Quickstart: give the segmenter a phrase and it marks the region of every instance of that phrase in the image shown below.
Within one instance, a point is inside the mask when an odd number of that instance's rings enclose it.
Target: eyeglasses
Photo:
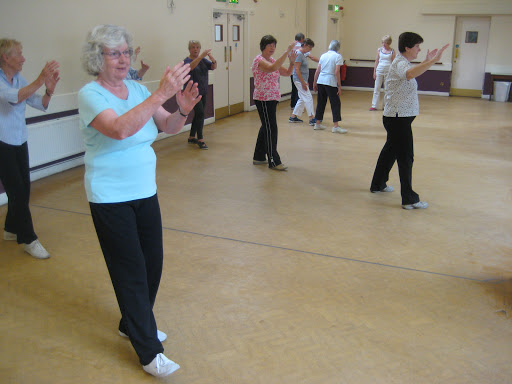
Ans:
[[[121,53],[124,57],[128,58],[132,56],[134,51],[132,50],[134,49],[129,49],[122,52],[118,51],[106,52],[102,52],[102,54],[107,56],[111,58],[112,59],[119,59],[121,55]]]

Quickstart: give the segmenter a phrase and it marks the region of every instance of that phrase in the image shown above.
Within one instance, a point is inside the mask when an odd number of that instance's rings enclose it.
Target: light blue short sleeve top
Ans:
[[[85,145],[85,173],[84,182],[88,201],[95,203],[112,203],[129,201],[151,197],[156,193],[156,182],[155,178],[156,164],[156,156],[151,146],[158,134],[158,130],[152,118],[135,134],[122,140],[118,140],[107,137],[89,125],[99,113],[110,108],[120,116],[133,108],[150,96],[150,92],[142,85],[134,81],[125,80],[124,82],[128,89],[128,96],[127,100],[120,99],[95,82],[88,83],[79,91],[78,98],[80,127]]]

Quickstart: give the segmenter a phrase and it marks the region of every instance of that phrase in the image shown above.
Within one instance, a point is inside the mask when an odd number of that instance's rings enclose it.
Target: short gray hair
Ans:
[[[190,40],[188,43],[188,50],[189,48],[189,51],[193,44],[194,45],[199,45],[200,49],[201,48],[201,44],[200,41],[196,40]]]
[[[340,42],[337,40],[332,40],[329,45],[329,50],[331,50],[337,52],[339,51],[340,47]]]
[[[83,67],[88,74],[96,76],[103,70],[104,62],[103,49],[107,48],[111,49],[116,48],[125,43],[128,45],[128,49],[133,49],[132,42],[132,35],[123,27],[105,24],[107,25],[99,25],[93,28],[87,35],[85,44],[84,44],[81,58]],[[131,58],[133,61],[133,54]]]
[[[10,56],[12,52],[12,50],[16,47],[22,48],[22,44],[18,41],[14,39],[0,39],[0,65],[4,65],[3,55]]]

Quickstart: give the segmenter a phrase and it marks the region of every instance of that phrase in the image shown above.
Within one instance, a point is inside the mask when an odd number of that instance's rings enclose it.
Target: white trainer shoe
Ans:
[[[418,209],[425,209],[429,206],[427,202],[420,201],[414,204],[402,205],[402,208],[407,210]]]
[[[371,190],[372,193],[389,192],[393,192],[394,190],[394,188],[390,185],[389,185],[384,188],[385,189],[379,190]]]
[[[341,128],[339,126],[337,127],[333,127],[332,129],[332,133],[347,133],[348,131],[347,129]]]
[[[8,232],[4,230],[3,239],[7,241],[16,241],[17,239],[17,235],[13,233],[9,232]]]
[[[164,342],[167,338],[167,335],[163,332],[159,330],[157,330],[157,338],[158,338],[160,342]],[[118,331],[120,336],[127,338],[128,338],[128,335],[121,331]]]
[[[326,129],[326,126],[323,125],[319,123],[315,123],[314,128],[312,129],[317,130],[322,130]]]
[[[143,366],[144,371],[154,376],[159,377],[164,377],[169,375],[179,369],[180,367],[178,364],[168,359],[163,353],[159,353],[152,361],[150,364]]]
[[[24,244],[24,250],[31,255],[36,258],[41,259],[46,259],[50,257],[50,255],[47,251],[37,239],[32,242],[32,243],[28,244]]]

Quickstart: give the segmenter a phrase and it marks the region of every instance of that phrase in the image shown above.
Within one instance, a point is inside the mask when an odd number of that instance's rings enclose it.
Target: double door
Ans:
[[[215,95],[214,100],[215,118],[218,119],[244,111],[244,38],[244,14],[214,12],[213,17],[213,55],[216,59],[218,64],[215,72]]]

